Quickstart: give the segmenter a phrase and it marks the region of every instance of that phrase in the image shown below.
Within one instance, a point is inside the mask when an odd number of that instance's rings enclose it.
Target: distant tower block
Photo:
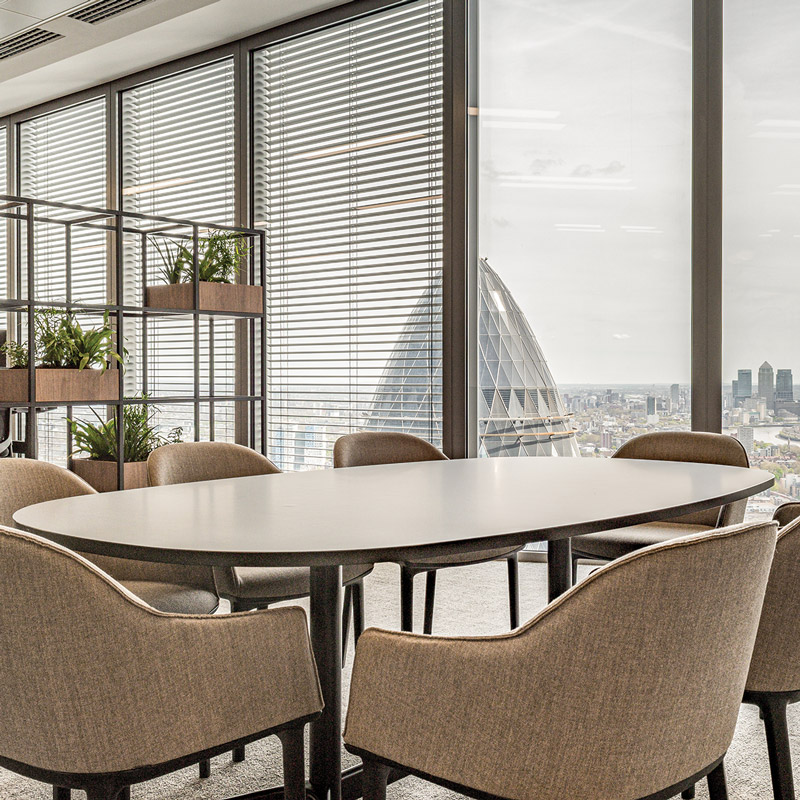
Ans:
[[[579,456],[571,418],[567,415],[562,400],[538,343],[524,315],[504,283],[485,260],[480,260],[478,277],[479,307],[479,383],[478,416],[479,454],[485,456]],[[410,317],[379,383],[365,423],[365,429],[400,431],[432,439],[441,438],[438,421],[432,422],[425,400],[433,388],[419,377],[431,363],[435,368],[435,384],[441,393],[441,346],[439,337],[430,338],[432,299],[441,291],[437,285],[423,296]]]
[[[766,401],[767,408],[774,409],[775,393],[775,384],[773,367],[766,361],[759,367],[758,378],[758,396]]]
[[[776,383],[775,400],[781,402],[794,402],[793,391],[793,378],[791,369],[777,369]]]

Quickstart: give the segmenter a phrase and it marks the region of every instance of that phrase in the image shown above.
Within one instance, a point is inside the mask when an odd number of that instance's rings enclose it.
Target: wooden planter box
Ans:
[[[199,309],[207,311],[240,312],[259,314],[263,313],[263,294],[262,287],[242,284],[230,284],[210,282],[199,282]],[[181,283],[146,286],[145,305],[149,307],[169,309],[194,310],[193,283]]]
[[[104,373],[96,369],[86,369],[36,368],[36,402],[70,403],[116,401],[119,397],[119,372],[115,369],[106,369]],[[28,402],[28,369],[15,369],[0,369],[0,402]]]
[[[99,492],[117,491],[117,463],[113,461],[103,461],[84,458],[71,458],[69,466],[71,470],[88,483]],[[147,462],[124,463],[124,489],[144,488],[148,486]]]

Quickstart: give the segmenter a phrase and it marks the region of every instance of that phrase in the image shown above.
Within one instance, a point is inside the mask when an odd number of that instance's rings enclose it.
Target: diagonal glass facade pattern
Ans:
[[[483,258],[479,263],[479,454],[484,457],[527,456],[579,456],[571,415],[566,411],[541,349],[526,318],[506,286],[489,264]],[[368,429],[403,431],[440,443],[439,416],[431,417],[430,384],[415,378],[425,369],[441,375],[441,346],[425,333],[431,329],[430,298],[424,296],[412,314],[395,348],[374,398]]]

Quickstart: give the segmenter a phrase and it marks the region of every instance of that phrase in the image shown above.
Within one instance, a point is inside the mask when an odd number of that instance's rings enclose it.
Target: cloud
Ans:
[[[630,334],[624,333],[614,333],[611,337],[617,340],[625,340],[631,338]]]

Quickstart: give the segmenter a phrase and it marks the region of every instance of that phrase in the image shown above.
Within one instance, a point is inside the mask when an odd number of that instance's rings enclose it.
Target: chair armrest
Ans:
[[[733,735],[774,544],[775,526],[749,526],[753,536],[733,540],[735,529],[688,537],[634,553],[598,571],[546,608],[522,629],[499,637],[449,638],[370,630],[361,636],[355,657],[345,737],[348,747],[449,783],[502,797],[535,800],[557,797],[644,797],[699,772],[724,754]],[[732,543],[723,569],[718,562],[716,546],[730,536]]]

